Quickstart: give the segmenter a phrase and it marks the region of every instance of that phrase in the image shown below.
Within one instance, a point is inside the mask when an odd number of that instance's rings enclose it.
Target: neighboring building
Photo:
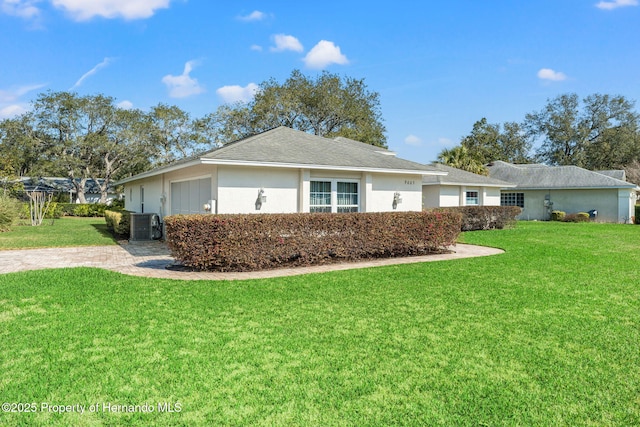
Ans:
[[[216,213],[220,214],[249,213],[342,212],[419,211],[422,207],[422,176],[446,174],[436,168],[398,158],[388,150],[341,137],[330,139],[283,127],[279,127],[229,144],[205,154],[152,170],[120,181],[125,187],[125,208],[135,212],[157,213],[161,215],[197,213]]]
[[[594,172],[575,166],[548,166],[540,164],[513,164],[497,161],[489,165],[489,177],[516,184],[515,188],[501,190],[501,205],[518,205],[524,210],[518,219],[531,220],[549,220],[552,209],[569,213],[597,211],[597,220],[605,222],[628,223],[634,214],[634,208],[636,201],[636,192],[640,190],[636,185],[625,181],[624,171],[610,171]]]
[[[47,193],[62,194],[61,199],[66,199],[70,203],[79,203],[76,193],[76,190],[70,178],[54,177],[42,177],[38,178],[22,177],[17,180],[22,183],[25,191],[42,191]],[[85,198],[88,203],[99,203],[101,196],[100,186],[92,179],[88,179],[85,184]],[[107,204],[119,197],[111,185],[108,189]],[[101,185],[102,180],[98,180]],[[80,180],[76,179],[77,183]]]
[[[424,208],[463,206],[499,206],[501,198],[501,189],[515,187],[515,185],[498,179],[472,173],[441,164],[432,164],[431,166],[447,175],[429,175],[423,176],[423,204]]]

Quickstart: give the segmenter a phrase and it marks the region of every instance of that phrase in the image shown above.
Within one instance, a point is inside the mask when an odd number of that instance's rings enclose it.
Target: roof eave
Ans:
[[[246,161],[215,159],[208,159],[204,158],[200,159],[203,164],[239,166],[260,167],[272,167],[279,168],[302,169],[332,170],[347,171],[369,172],[382,173],[402,174],[425,175],[436,175],[447,176],[446,172],[411,169],[399,169],[387,168],[365,167],[343,166],[328,165],[293,163],[271,162]]]

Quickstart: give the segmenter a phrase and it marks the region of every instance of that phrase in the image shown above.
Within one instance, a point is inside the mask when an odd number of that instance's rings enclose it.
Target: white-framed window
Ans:
[[[475,206],[479,205],[479,192],[477,191],[466,191],[465,204],[468,206]]]
[[[359,194],[359,181],[353,180],[324,179],[322,180],[314,180],[310,181],[310,212],[332,212],[336,213],[358,212],[360,199]]]
[[[331,181],[310,181],[310,212],[331,212]]]
[[[501,206],[516,206],[524,208],[524,193],[508,193],[504,192],[506,193],[501,193]]]

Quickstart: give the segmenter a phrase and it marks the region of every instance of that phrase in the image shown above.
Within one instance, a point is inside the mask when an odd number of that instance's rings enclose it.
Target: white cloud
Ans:
[[[169,90],[169,96],[173,98],[183,98],[202,93],[206,90],[198,83],[197,79],[193,78],[189,75],[192,70],[194,65],[196,65],[196,61],[188,61],[185,65],[183,73],[177,76],[171,75],[167,75],[162,78],[162,82],[166,85]]]
[[[567,76],[563,73],[561,72],[555,71],[552,69],[547,68],[543,68],[538,71],[537,75],[539,79],[553,81],[561,81],[566,80]]]
[[[248,102],[254,97],[255,93],[259,90],[259,86],[254,83],[250,83],[244,87],[237,85],[224,86],[216,90],[216,92],[226,103],[243,102]]]
[[[22,114],[28,111],[29,105],[24,102],[20,102],[20,98],[24,95],[30,92],[41,88],[47,85],[43,84],[36,84],[32,85],[28,85],[16,87],[6,90],[0,89],[0,119],[11,118]]]
[[[123,18],[127,20],[131,20],[149,18],[159,9],[168,8],[171,0],[65,0],[51,0],[54,6],[63,9],[71,15],[73,19],[80,21],[85,21],[97,16],[110,19],[113,18]]]
[[[121,109],[128,110],[133,108],[133,104],[131,101],[127,100],[122,100],[124,101],[119,102],[116,106]]]
[[[260,21],[266,18],[267,15],[263,12],[256,10],[254,11],[248,15],[238,17],[239,20],[247,22]]]
[[[269,49],[273,52],[280,52],[284,51],[289,50],[297,52],[302,52],[304,49],[302,45],[299,40],[295,37],[290,35],[278,34],[273,36],[273,38],[276,46]]]
[[[34,5],[40,0],[0,0],[0,11],[8,15],[20,17],[26,19],[34,19],[39,17],[40,13],[40,9]]]
[[[422,144],[422,140],[418,137],[414,135],[410,134],[404,140],[405,144],[413,146],[421,146]]]
[[[19,104],[10,105],[2,108],[0,108],[0,119],[5,119],[14,117],[22,114],[26,112],[27,108],[23,105]]]
[[[13,102],[17,100],[22,96],[34,90],[37,90],[47,85],[43,84],[35,84],[33,85],[20,86],[9,90],[0,90],[0,103],[9,103]]]
[[[611,10],[622,7],[633,6],[638,6],[638,0],[614,0],[612,1],[601,1],[595,5],[598,8],[605,10]]]
[[[85,80],[89,77],[95,74],[101,69],[105,67],[111,63],[113,59],[111,58],[104,58],[104,60],[100,63],[95,66],[90,70],[80,77],[80,79],[73,85],[72,90],[82,85]]]
[[[322,40],[312,48],[307,54],[303,60],[308,68],[321,69],[331,64],[338,64],[343,65],[349,63],[347,57],[341,53],[340,47],[336,46],[333,42]]]
[[[249,48],[254,51],[259,51],[260,53],[263,49],[262,46],[258,45],[254,45],[256,44],[253,45]]]

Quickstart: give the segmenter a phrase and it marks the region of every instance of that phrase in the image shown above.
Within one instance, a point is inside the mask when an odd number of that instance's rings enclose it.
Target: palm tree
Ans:
[[[482,175],[488,175],[488,169],[484,166],[480,160],[470,154],[468,150],[465,146],[460,145],[449,149],[443,149],[438,156],[437,162],[443,164],[459,169]]]

